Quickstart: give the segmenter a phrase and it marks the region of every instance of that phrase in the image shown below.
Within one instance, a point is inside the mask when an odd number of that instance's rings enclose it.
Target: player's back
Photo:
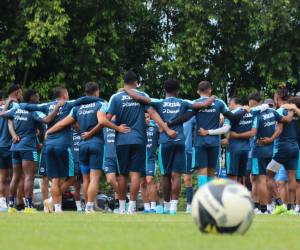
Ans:
[[[231,127],[231,131],[238,133],[242,133],[250,131],[253,127],[256,127],[256,124],[257,120],[255,116],[255,115],[250,112],[244,114],[238,123],[234,123]],[[249,150],[250,148],[250,139],[240,139],[230,138],[229,143],[229,148],[234,149],[232,148],[236,148],[240,150]],[[242,108],[238,108],[234,110],[233,109],[233,113],[237,114],[240,112],[244,112]]]
[[[184,114],[186,111],[192,108],[192,102],[175,97],[168,97],[164,99],[152,99],[151,103],[155,108],[156,109],[163,120],[163,121],[168,123]],[[176,138],[171,138],[164,132],[163,131],[160,135],[159,143],[161,144],[168,143],[183,144],[185,143],[185,139],[183,127],[183,124],[179,124],[181,125],[172,126],[172,128],[177,134]]]
[[[108,113],[116,116],[116,125],[126,124],[132,130],[126,134],[120,133],[116,133],[116,145],[142,144],[145,145],[146,143],[146,135],[145,112],[147,106],[140,103],[130,97],[124,90],[113,95],[110,100],[108,107]],[[138,91],[142,95],[147,96],[145,93]]]
[[[94,102],[89,104],[79,105],[81,106],[74,107],[71,113],[72,115],[78,123],[80,127],[80,133],[82,133],[90,131],[98,124],[97,112],[100,111],[106,112],[106,106],[104,102],[98,101],[99,102]],[[104,143],[103,131],[102,129],[90,139],[85,141],[81,141],[81,144],[90,143]]]
[[[279,147],[294,148],[298,148],[298,142],[299,124],[299,120],[298,116],[294,115],[293,120],[289,123],[284,123],[283,130],[278,139],[277,138],[276,146]],[[277,111],[280,115],[285,116],[288,114],[288,111],[284,109],[280,108]]]
[[[9,132],[8,125],[8,121],[6,118],[2,117],[0,117],[0,147],[10,147],[12,143],[11,138],[11,136]],[[14,102],[9,105],[9,109],[16,108],[18,107],[18,103]],[[4,105],[0,106],[0,112],[2,112],[4,107]]]

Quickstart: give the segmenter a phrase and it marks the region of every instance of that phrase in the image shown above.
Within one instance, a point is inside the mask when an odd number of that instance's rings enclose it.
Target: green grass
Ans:
[[[125,250],[129,249],[146,250],[150,249],[157,250],[163,249],[180,250],[198,249],[205,250],[207,249],[212,250],[217,249],[228,250],[232,249],[251,250],[262,250],[267,249],[274,250],[299,249],[300,217],[292,216],[256,216],[252,226],[245,236],[241,236],[237,235],[233,236],[229,235],[204,235],[200,233],[194,224],[190,215],[180,214],[176,216],[152,215],[145,215],[123,216],[111,214],[101,214],[101,213],[90,215],[67,212],[62,214],[0,214],[0,249],[3,250],[49,250],[80,250],[86,249],[89,250],[97,249],[104,250],[108,249],[115,250]]]

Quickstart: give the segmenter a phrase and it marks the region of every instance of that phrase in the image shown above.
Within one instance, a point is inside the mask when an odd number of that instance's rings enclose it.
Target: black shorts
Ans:
[[[162,175],[168,175],[174,172],[175,173],[185,173],[186,171],[186,160],[185,145],[183,144],[161,144],[159,148],[159,159],[160,171]]]
[[[146,165],[146,145],[138,144],[132,144],[128,145],[117,145],[116,148],[117,157],[118,165],[118,170],[119,174],[123,175],[127,175],[131,172],[138,172],[142,174],[145,173]]]
[[[73,177],[74,175],[74,165],[72,152],[71,147],[65,146],[61,146],[47,145],[46,150],[46,154],[47,176],[50,178],[62,178]]]

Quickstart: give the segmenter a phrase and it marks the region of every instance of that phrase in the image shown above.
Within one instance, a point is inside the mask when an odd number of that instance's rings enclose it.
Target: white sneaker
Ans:
[[[95,210],[87,210],[86,208],[85,213],[88,214],[92,214],[96,213]]]
[[[274,211],[275,207],[274,203],[269,204],[267,206],[267,210],[271,213]]]
[[[136,212],[136,211],[133,207],[132,209],[128,209],[127,215],[128,214],[132,215],[137,213]]]
[[[0,201],[0,212],[7,212],[8,211],[8,207],[6,201],[6,199],[5,198],[1,198]]]
[[[256,208],[254,210],[254,214],[259,214],[261,212],[260,209]]]

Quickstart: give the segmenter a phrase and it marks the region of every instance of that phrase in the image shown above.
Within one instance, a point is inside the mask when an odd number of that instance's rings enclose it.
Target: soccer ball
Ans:
[[[252,222],[253,216],[254,215],[250,192],[243,186],[231,180],[219,179],[215,179],[215,180],[205,185],[198,190],[194,196],[192,204],[192,215],[196,224],[202,233],[226,233],[231,234],[235,233],[244,234],[249,228]]]

